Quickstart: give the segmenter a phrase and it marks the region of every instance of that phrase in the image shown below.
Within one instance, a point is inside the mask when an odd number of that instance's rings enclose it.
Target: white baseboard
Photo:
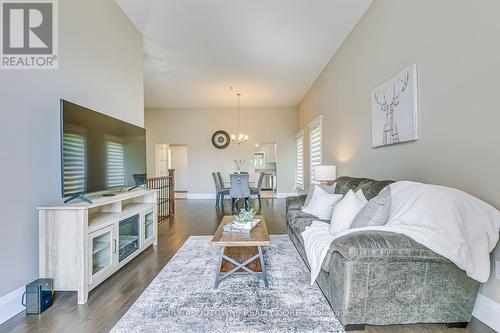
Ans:
[[[473,312],[473,316],[496,331],[500,333],[500,304],[495,302],[483,295],[478,294]]]
[[[215,193],[188,193],[187,195],[187,199],[215,199],[216,197]]]
[[[186,199],[188,194],[185,192],[175,192],[175,199]]]
[[[215,199],[215,193],[188,193],[187,195],[187,199],[195,199],[193,200],[200,199]],[[279,198],[284,198],[292,196],[296,196],[299,194],[294,192],[289,192],[291,193],[277,193],[276,197]],[[251,195],[252,198],[256,197],[255,195]],[[224,197],[227,199],[228,197],[229,196]]]
[[[300,194],[296,193],[297,192],[291,192],[289,193],[277,193],[277,198],[284,198],[292,196],[296,196]]]
[[[23,286],[1,297],[0,298],[0,324],[5,322],[19,313],[25,310],[25,308],[22,304],[22,297],[25,290],[25,286]]]

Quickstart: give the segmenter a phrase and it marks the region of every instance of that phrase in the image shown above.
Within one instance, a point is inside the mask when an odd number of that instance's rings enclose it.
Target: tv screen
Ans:
[[[145,182],[146,170],[146,146],[145,129],[103,114],[61,99],[61,154],[62,176],[62,197],[74,195],[135,186]]]

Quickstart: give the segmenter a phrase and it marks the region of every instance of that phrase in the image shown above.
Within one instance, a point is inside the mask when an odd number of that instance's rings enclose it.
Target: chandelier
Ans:
[[[238,145],[249,140],[249,136],[240,132],[240,97],[242,95],[239,93],[236,94],[237,98],[237,132],[241,133],[238,134],[231,134],[231,141],[235,141]]]

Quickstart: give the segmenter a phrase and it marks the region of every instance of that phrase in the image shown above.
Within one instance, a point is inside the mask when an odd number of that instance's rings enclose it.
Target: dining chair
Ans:
[[[240,199],[244,199],[244,205],[247,210],[249,203],[250,194],[249,179],[249,174],[231,174],[230,176],[231,186],[229,191],[229,195],[232,201],[232,210],[234,210],[236,203]]]
[[[217,175],[219,179],[221,186],[222,189],[225,190],[229,190],[230,187],[226,187],[225,184],[224,180],[222,176],[222,173],[221,172],[217,172]]]
[[[224,189],[221,183],[218,175],[214,172],[212,172],[212,176],[213,178],[216,191],[216,198],[215,207],[217,208],[224,203],[224,197],[225,195],[229,195],[229,189]]]
[[[253,195],[257,195],[258,199],[259,211],[261,210],[261,202],[262,188],[263,180],[265,173],[266,172],[260,172],[259,175],[256,187],[252,187],[250,188],[252,196]]]

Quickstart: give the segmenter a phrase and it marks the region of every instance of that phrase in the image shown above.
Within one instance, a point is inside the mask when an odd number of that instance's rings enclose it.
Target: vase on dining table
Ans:
[[[235,165],[236,163],[237,173],[242,173],[244,169],[245,160],[234,160]]]

